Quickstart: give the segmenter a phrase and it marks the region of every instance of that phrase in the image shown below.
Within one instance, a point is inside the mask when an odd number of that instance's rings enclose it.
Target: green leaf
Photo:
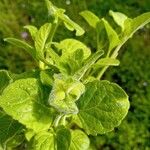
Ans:
[[[58,127],[57,126],[56,132],[56,136],[57,150],[68,150],[70,146],[71,140],[71,134],[69,130],[69,129],[66,128],[62,126]]]
[[[4,40],[8,42],[9,43],[10,43],[15,46],[21,48],[25,50],[36,60],[36,52],[34,48],[25,42],[18,39],[12,38],[5,38]]]
[[[32,129],[36,132],[37,132],[48,129],[50,126],[52,122],[54,116],[52,109],[49,108],[44,105],[44,101],[42,98],[42,92],[40,86],[41,86],[37,79],[33,78],[29,78],[27,79],[23,79],[17,80],[13,83],[12,83],[8,86],[7,86],[3,92],[2,96],[0,98],[0,105],[8,115],[12,116],[13,119],[17,120],[28,128],[31,129]]]
[[[98,51],[95,53],[86,61],[84,66],[75,73],[73,77],[74,77],[74,79],[80,80],[84,75],[87,71],[87,70],[91,68],[92,66],[104,53],[101,49],[100,51]]]
[[[50,70],[42,70],[40,73],[40,77],[42,84],[49,86],[52,86],[54,81],[53,82],[54,78],[53,80],[54,71]]]
[[[3,70],[0,70],[0,95],[4,89],[12,82],[12,80],[10,76],[7,71]]]
[[[71,130],[71,144],[69,150],[87,150],[89,147],[90,142],[88,137],[85,133],[80,130]]]
[[[32,148],[29,149],[36,150],[54,150],[55,148],[55,138],[53,133],[44,131],[39,133],[34,137],[34,139],[32,144]]]
[[[86,85],[86,91],[77,102],[77,105],[79,109],[79,111],[78,115],[82,123],[83,127],[87,134],[97,135],[98,134],[103,134],[112,130],[119,125],[126,115],[128,111],[129,107],[129,103],[127,94],[125,93],[123,89],[116,84],[115,83],[111,83],[107,81],[102,81],[96,80],[92,82],[91,82]]]
[[[131,37],[132,37],[133,34],[138,30],[150,22],[150,12],[146,12],[148,13],[145,13],[133,19],[128,19],[126,20],[124,25],[125,27],[125,29],[123,33],[122,32],[122,37],[124,41],[126,41]]]
[[[44,25],[40,27],[39,31],[38,31],[36,36],[35,39],[35,47],[37,52],[37,56],[42,59],[44,59],[45,45],[51,30],[51,23],[48,23],[44,24]]]
[[[4,112],[1,110],[0,111],[0,145],[4,145],[3,146],[7,145],[7,141],[8,142],[17,135],[19,135],[20,131],[21,132],[23,128],[23,126],[16,121],[14,120]]]
[[[53,132],[45,132],[47,131],[41,132],[36,135],[35,136],[33,140],[32,149],[35,150],[56,150],[54,149],[61,150],[68,150],[70,145],[71,137],[70,131],[64,127],[62,126],[60,126],[56,128],[56,132],[55,133]]]
[[[104,24],[104,21],[103,23],[102,18],[97,24],[96,28],[98,41],[99,43],[98,44],[98,48],[101,49],[108,49],[109,42],[108,44],[109,41],[108,38]]]
[[[94,69],[98,69],[104,66],[118,66],[120,63],[120,61],[116,59],[110,58],[102,58],[96,62],[93,66]]]
[[[81,49],[83,50],[83,59],[84,59],[88,58],[91,54],[91,51],[90,50],[86,45],[79,41],[74,39],[66,39],[62,41],[61,40],[60,44],[57,45],[57,48],[61,50],[62,50],[62,56],[60,56],[64,58],[68,57],[73,54],[76,50]]]
[[[33,40],[35,40],[36,35],[38,31],[38,29],[34,26],[30,25],[27,25],[23,27],[28,30]]]
[[[58,67],[61,73],[67,75],[74,75],[74,73],[82,67],[84,60],[83,61],[84,56],[83,58],[84,53],[83,55],[83,50],[81,49],[77,49],[76,51],[71,54],[66,58],[65,57],[61,57],[61,61],[59,63]]]
[[[90,11],[86,10],[81,12],[80,13],[80,14],[88,23],[91,27],[96,28],[97,24],[100,20],[95,14]]]
[[[124,26],[125,21],[128,17],[124,14],[119,12],[115,12],[111,10],[109,11],[109,15],[113,17],[114,20],[122,29],[123,32],[125,27]]]
[[[71,20],[68,16],[64,14],[65,10],[63,9],[58,8],[52,4],[49,0],[45,0],[46,2],[46,3],[48,10],[49,15],[51,15],[55,18],[55,22],[57,19],[57,22],[59,18],[61,20],[65,23],[64,24],[68,30],[73,31],[75,30],[76,32],[76,36],[80,36],[84,34],[85,30],[84,32],[83,28],[81,28],[78,24]]]
[[[104,24],[107,34],[109,41],[109,48],[108,49],[109,53],[110,53],[112,49],[116,47],[120,42],[119,38],[116,32],[115,31],[107,21],[103,18],[102,20],[104,23]]]
[[[85,89],[83,84],[79,81],[70,78],[66,79],[63,79],[60,75],[56,75],[54,80],[54,84],[51,92],[49,98],[49,104],[55,108],[59,112],[66,114],[76,114],[78,111],[78,109],[75,103],[84,92]]]
[[[80,36],[84,34],[85,33],[84,29],[79,26],[78,24],[71,20],[68,16],[64,14],[62,16],[60,13],[59,18],[61,18],[64,22],[66,24],[64,24],[68,30],[72,31],[76,30],[76,36]]]

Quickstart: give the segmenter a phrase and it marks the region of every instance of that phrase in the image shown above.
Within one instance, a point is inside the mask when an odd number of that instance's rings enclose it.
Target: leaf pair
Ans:
[[[51,132],[42,132],[36,135],[33,140],[32,147],[33,150],[53,150],[55,149],[60,150],[58,149],[65,150],[87,150],[89,146],[89,140],[86,134],[80,130],[70,130],[64,127],[64,126],[60,126],[56,128],[55,133]]]
[[[102,47],[106,46],[106,39],[103,43],[104,35],[104,29],[106,32],[108,37],[109,43],[108,52],[107,56],[109,56],[112,50],[117,46],[116,51],[114,52],[112,57],[115,58],[118,54],[118,52],[121,47],[136,31],[144,26],[148,23],[150,22],[150,12],[145,13],[133,19],[129,18],[125,15],[119,12],[114,12],[110,10],[109,14],[113,17],[114,21],[121,27],[122,31],[122,32],[118,34],[104,18],[103,19],[99,19],[96,15],[89,11],[84,11],[79,14],[87,21],[89,25],[96,29],[100,37],[100,41]]]

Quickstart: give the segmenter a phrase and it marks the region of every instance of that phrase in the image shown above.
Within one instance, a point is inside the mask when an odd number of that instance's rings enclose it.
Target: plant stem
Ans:
[[[124,43],[124,41],[122,44],[118,45],[112,54],[110,58],[116,58],[118,56],[118,52]],[[99,73],[97,77],[97,79],[101,79],[101,78],[105,72],[108,68],[110,66],[104,66],[100,72]],[[109,55],[109,54],[110,53],[106,54]]]

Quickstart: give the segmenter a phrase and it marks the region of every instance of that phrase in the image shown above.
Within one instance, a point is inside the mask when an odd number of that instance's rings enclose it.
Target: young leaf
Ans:
[[[56,132],[55,133],[53,132],[46,132],[46,131],[38,133],[38,134],[34,137],[32,147],[33,150],[56,150],[54,149],[61,150],[68,150],[70,145],[71,137],[70,131],[64,127],[62,126],[60,126],[56,128]]]
[[[115,31],[107,21],[103,18],[102,20],[104,24],[107,34],[109,41],[109,48],[108,49],[109,53],[110,53],[112,49],[116,47],[120,42],[119,38],[116,32]]]
[[[145,13],[133,19],[128,19],[126,20],[124,25],[125,27],[125,29],[122,35],[123,40],[126,41],[131,37],[132,37],[133,34],[138,30],[150,22],[150,12],[146,12],[148,13]]]
[[[71,144],[69,150],[87,150],[89,147],[90,142],[88,137],[85,133],[80,130],[71,130]]]
[[[12,44],[12,45],[16,45],[14,46],[21,48],[25,50],[36,60],[36,52],[34,48],[25,42],[18,39],[12,38],[5,38],[4,40]]]
[[[49,86],[52,86],[54,81],[53,82],[54,79],[53,78],[54,72],[51,70],[42,70],[40,73],[40,77],[42,84]]]
[[[69,78],[71,79],[62,79],[62,77],[58,75],[55,77],[53,88],[50,94],[49,99],[49,104],[55,108],[58,110],[56,111],[66,114],[76,114],[78,111],[78,109],[75,103],[84,92],[84,85],[80,82],[76,80]]]
[[[115,12],[111,10],[109,11],[109,15],[113,17],[114,21],[121,27],[122,31],[124,31],[124,23],[125,21],[128,17],[124,14],[119,12]]]
[[[36,35],[38,31],[38,29],[34,26],[30,25],[27,25],[23,27],[28,30],[33,40],[35,40]]]
[[[70,129],[68,129],[63,126],[60,126],[56,128],[56,135],[55,139],[57,144],[57,150],[68,150],[70,146],[71,140],[71,134],[69,130]]]
[[[99,51],[98,51],[89,58],[83,67],[76,72],[73,77],[75,79],[79,80],[83,77],[87,70],[91,68],[91,66],[105,53],[101,50]]]
[[[97,70],[98,69],[104,66],[118,66],[120,63],[120,61],[116,59],[110,58],[102,58],[96,62],[93,66],[93,68]]]
[[[13,119],[17,120],[28,128],[31,129],[32,129],[36,132],[37,132],[48,129],[50,126],[52,122],[54,116],[52,109],[49,108],[45,106],[43,101],[41,97],[42,97],[41,88],[40,89],[40,84],[37,79],[33,78],[29,78],[27,79],[23,79],[17,80],[9,85],[10,86],[7,86],[3,92],[2,96],[0,98],[0,105],[8,115],[12,116]]]
[[[104,81],[94,80],[96,81],[91,82],[86,85],[86,91],[77,102],[77,105],[79,109],[79,111],[78,115],[82,123],[83,127],[87,134],[97,135],[98,134],[103,134],[107,132],[112,131],[115,127],[119,125],[126,115],[128,111],[129,107],[129,103],[127,94],[123,91],[123,89],[116,84],[108,82],[109,81]]]
[[[91,27],[96,28],[97,24],[100,20],[95,14],[90,11],[86,10],[81,12],[80,13],[80,14],[88,23]]]
[[[72,31],[76,30],[76,36],[80,36],[84,34],[85,31],[76,23],[70,19],[67,15],[64,14],[65,10],[63,9],[58,8],[52,4],[49,0],[45,0],[46,2],[46,4],[48,9],[49,15],[52,15],[55,19],[55,21],[59,19],[63,21],[65,26],[66,26],[67,29]]]
[[[60,56],[64,58],[68,57],[73,54],[76,50],[81,49],[83,50],[83,59],[87,59],[91,54],[91,51],[90,50],[86,45],[79,41],[74,39],[66,39],[62,41],[61,40],[60,44],[57,45],[57,48],[61,50],[62,50],[62,56]]]
[[[55,148],[55,138],[53,133],[44,131],[39,133],[34,137],[32,145],[33,146],[29,149],[36,150],[54,150]]]
[[[41,27],[37,33],[35,40],[35,49],[36,47],[37,56],[42,59],[44,59],[45,46],[46,42],[51,30],[51,23],[47,23],[42,26]]]
[[[7,71],[4,70],[0,70],[0,95],[4,89],[12,82],[12,78],[10,76]]]
[[[16,121],[14,120],[4,112],[0,109],[0,145],[4,145],[3,146],[7,145],[7,142],[11,139],[16,135],[17,135],[22,131],[23,127],[23,126]]]

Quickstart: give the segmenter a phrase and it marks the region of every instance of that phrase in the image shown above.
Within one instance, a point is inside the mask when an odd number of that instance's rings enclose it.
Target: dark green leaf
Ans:
[[[23,128],[23,126],[16,121],[14,120],[4,112],[1,110],[0,111],[0,144],[4,146],[8,145],[7,144],[7,142],[8,142],[17,135],[19,135],[20,131],[21,132]]]
[[[12,80],[10,76],[7,71],[3,70],[0,70],[0,95],[2,92],[9,84],[10,82],[11,84]]]
[[[71,140],[71,134],[69,130],[69,129],[66,128],[62,126],[58,127],[57,126],[56,132],[56,136],[57,150],[68,150],[70,146]]]

